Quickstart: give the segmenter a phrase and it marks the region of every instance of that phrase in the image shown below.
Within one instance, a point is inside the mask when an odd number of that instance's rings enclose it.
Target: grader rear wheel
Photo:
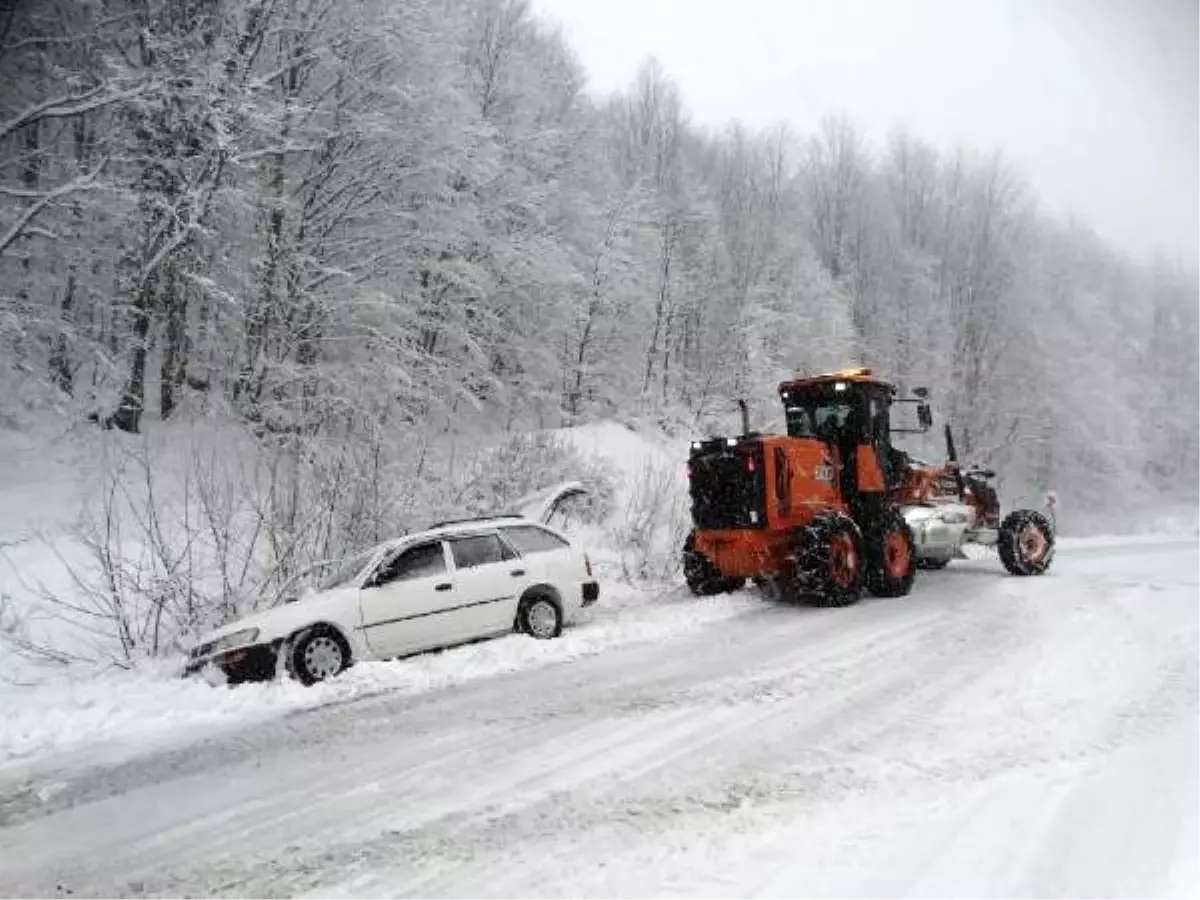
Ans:
[[[841,513],[828,513],[819,516],[804,528],[795,533],[793,556],[794,571],[788,594],[805,597],[812,605],[824,607],[844,607],[858,602],[861,597],[865,570],[862,535],[854,521]]]
[[[697,596],[709,596],[741,589],[745,584],[745,578],[733,576],[724,576],[716,566],[705,556],[695,549],[695,534],[693,531],[686,540],[683,549],[683,570],[686,583],[692,593]]]

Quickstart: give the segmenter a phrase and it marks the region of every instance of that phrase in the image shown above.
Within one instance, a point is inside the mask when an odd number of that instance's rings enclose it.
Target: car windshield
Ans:
[[[330,590],[345,585],[361,573],[376,552],[371,550],[348,558],[340,562],[329,563],[322,573],[323,577],[317,583],[317,589],[321,591]]]
[[[318,591],[326,591],[343,585],[355,577],[368,563],[376,551],[372,550],[341,559],[317,562],[296,573],[287,580],[271,601],[271,605],[294,602]]]

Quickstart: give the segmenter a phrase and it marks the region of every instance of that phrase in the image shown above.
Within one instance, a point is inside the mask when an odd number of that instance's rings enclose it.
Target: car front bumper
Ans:
[[[279,641],[266,644],[257,644],[223,651],[210,655],[189,660],[183,672],[183,677],[189,677],[201,672],[210,666],[223,673],[228,684],[267,681],[274,679],[277,671]]]
[[[599,584],[595,581],[589,581],[582,584],[582,606],[586,607],[595,603],[599,597]]]

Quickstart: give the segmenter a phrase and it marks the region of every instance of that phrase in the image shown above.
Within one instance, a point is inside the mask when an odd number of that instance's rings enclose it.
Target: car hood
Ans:
[[[262,630],[276,618],[276,609],[269,609],[254,613],[228,623],[203,635],[198,643],[206,643],[249,628],[257,628]]]
[[[311,594],[291,603],[282,604],[255,612],[230,622],[205,634],[196,643],[197,647],[249,628],[256,628],[268,638],[279,636],[276,632],[289,631],[319,614],[314,608],[356,593],[354,589],[342,588]]]

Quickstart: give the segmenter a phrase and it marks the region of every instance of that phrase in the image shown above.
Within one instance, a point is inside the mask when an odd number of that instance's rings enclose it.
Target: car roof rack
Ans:
[[[523,519],[526,517],[516,514],[502,514],[496,515],[492,515],[478,516],[442,521],[430,526],[427,530],[434,530],[453,525],[488,521],[502,519]]]

